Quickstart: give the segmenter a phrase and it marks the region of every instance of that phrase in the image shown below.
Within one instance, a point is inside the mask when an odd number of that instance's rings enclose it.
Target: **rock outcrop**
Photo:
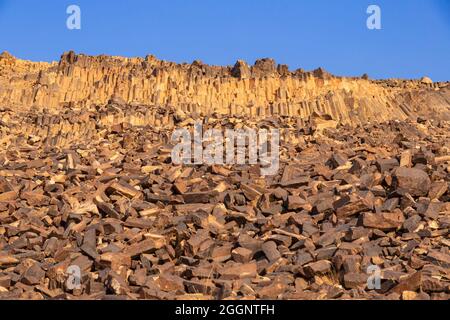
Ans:
[[[195,60],[191,65],[165,62],[150,56],[143,59],[65,54],[58,63],[38,63],[19,60],[4,52],[0,57],[0,300],[25,299],[84,300],[135,299],[203,299],[232,300],[357,299],[450,300],[450,132],[448,83],[392,80],[373,81],[366,75],[360,78],[338,78],[322,69],[294,72],[270,59],[259,60],[252,66],[241,60],[232,67],[214,67]],[[203,147],[211,146],[207,130],[278,130],[278,143],[260,149],[258,163],[236,163],[233,158],[248,153],[222,139],[218,142],[233,160],[224,165],[183,157],[191,163],[177,164],[172,152],[179,142],[172,139],[175,128],[194,132],[198,120],[202,122],[205,135],[191,137]],[[275,166],[268,176],[264,173],[270,164]],[[378,276],[371,287],[370,275]],[[266,160],[269,150],[273,161]]]
[[[415,118],[421,115],[450,119],[450,87],[448,82],[440,83],[420,80],[371,80],[366,76],[359,78],[337,77],[320,68],[309,73],[300,69],[292,72],[284,65],[277,65],[273,59],[260,59],[252,67],[243,61],[238,61],[234,67],[209,66],[197,60],[190,64],[179,64],[159,60],[152,56],[141,58],[128,58],[108,56],[90,56],[69,52],[63,54],[59,62],[48,63],[19,60],[7,53],[0,54],[0,106],[26,110],[30,108],[45,109],[58,113],[61,108],[88,109],[95,105],[105,105],[113,97],[121,99],[127,104],[144,105],[159,107],[173,107],[187,114],[211,114],[215,112],[225,115],[241,114],[259,118],[273,115],[290,116],[305,119],[315,113],[329,117],[338,122],[349,124],[359,124],[397,119]]]

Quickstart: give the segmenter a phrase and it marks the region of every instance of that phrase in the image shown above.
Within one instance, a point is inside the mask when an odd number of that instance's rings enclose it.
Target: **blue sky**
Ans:
[[[189,62],[198,59],[206,63],[218,65],[232,65],[238,58],[252,63],[260,57],[272,57],[279,63],[288,64],[292,70],[299,68],[310,70],[321,66],[334,74],[355,76],[367,73],[374,78],[418,78],[426,74],[436,81],[450,80],[450,0],[230,0],[108,0],[0,0],[0,51],[6,50],[20,58],[43,61],[57,60],[64,51],[72,50],[88,54],[107,54],[129,56],[142,56],[153,54],[162,59],[179,62]],[[373,31],[366,28],[366,9],[371,4],[379,5],[382,11],[382,30]],[[66,26],[66,7],[71,4],[79,5],[82,13],[82,30],[68,30]]]

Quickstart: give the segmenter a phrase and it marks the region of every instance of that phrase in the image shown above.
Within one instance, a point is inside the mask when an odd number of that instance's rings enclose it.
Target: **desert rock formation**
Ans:
[[[197,61],[191,64],[175,64],[148,57],[144,59],[64,54],[60,62],[42,63],[19,60],[4,52],[0,58],[0,299],[359,299],[448,300],[450,296],[450,150],[449,83],[433,83],[432,79],[372,81],[365,75],[360,78],[336,77],[322,70],[293,72],[269,59],[258,60],[253,67],[240,60],[232,67],[209,67]],[[279,170],[269,177],[261,174],[262,161],[255,165],[174,164],[171,153],[174,143],[170,138],[175,128],[193,129],[195,121],[201,121],[205,129],[280,129]],[[379,269],[379,288],[368,287],[371,266]],[[78,283],[68,276],[78,269]]]
[[[428,78],[417,80],[391,80],[373,81],[364,76],[360,78],[337,77],[320,68],[311,72],[306,72],[300,69],[290,73],[286,65],[277,65],[273,59],[260,59],[252,66],[241,60],[232,67],[209,66],[195,60],[192,64],[179,64],[159,60],[152,56],[144,58],[129,58],[105,56],[89,56],[70,52],[63,54],[59,62],[47,63],[19,60],[7,53],[0,54],[0,106],[25,109],[35,108],[58,112],[61,108],[69,106],[76,109],[88,109],[96,105],[106,105],[113,97],[128,104],[164,107],[171,107],[188,114],[208,115],[215,112],[225,115],[247,115],[257,118],[274,115],[289,116],[305,119],[315,113],[327,116],[342,123],[357,124],[395,119],[402,120],[420,115],[450,119],[450,83],[434,83]]]

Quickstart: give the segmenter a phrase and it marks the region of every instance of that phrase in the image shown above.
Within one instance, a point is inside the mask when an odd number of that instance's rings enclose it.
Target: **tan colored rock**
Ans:
[[[318,124],[318,130],[335,126],[334,121],[352,124],[393,119],[403,120],[418,113],[427,115],[434,114],[450,120],[448,83],[434,84],[431,88],[429,83],[396,80],[378,81],[356,78],[336,77],[319,68],[311,72],[290,72],[286,66],[277,66],[272,59],[260,59],[251,67],[239,60],[234,67],[223,67],[209,66],[197,61],[190,65],[167,62],[153,58],[129,58],[106,56],[90,56],[69,52],[63,54],[59,62],[45,63],[17,59],[6,53],[0,58],[0,105],[20,108],[26,110],[32,108],[47,109],[54,112],[66,106],[81,110],[96,105],[131,103],[166,107],[174,106],[183,113],[209,114],[216,112],[223,114],[244,114],[260,117],[276,114],[306,119],[315,112],[329,115],[331,119]]]
[[[421,83],[430,84],[434,83],[433,82],[431,78],[424,76],[426,77],[422,77],[421,79]]]

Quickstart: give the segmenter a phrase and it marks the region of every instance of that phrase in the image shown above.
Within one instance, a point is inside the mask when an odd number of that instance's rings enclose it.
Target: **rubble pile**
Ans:
[[[32,109],[24,112],[6,108],[1,109],[0,136],[0,299],[387,299],[450,299],[450,190],[450,122],[420,118],[403,121],[394,120],[357,126],[344,125],[314,112],[309,118],[275,115],[256,120],[249,115],[198,115],[164,107],[138,106],[112,100],[107,105],[77,110],[69,108],[57,113]],[[201,121],[205,128],[275,128],[281,130],[280,165],[277,175],[261,177],[259,165],[175,165],[171,160],[171,133],[176,127],[191,128],[195,121]],[[372,289],[369,285],[379,271],[380,286]],[[243,68],[232,72],[240,77],[250,72]]]

